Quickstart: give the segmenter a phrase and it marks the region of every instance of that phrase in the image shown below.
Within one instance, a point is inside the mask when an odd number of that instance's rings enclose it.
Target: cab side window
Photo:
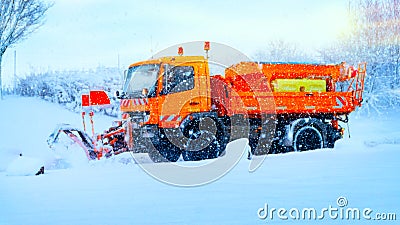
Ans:
[[[194,68],[190,66],[174,66],[174,67],[167,65],[166,64],[164,68],[163,81],[163,88],[161,92],[162,95],[174,93],[182,92],[190,90],[194,88]]]

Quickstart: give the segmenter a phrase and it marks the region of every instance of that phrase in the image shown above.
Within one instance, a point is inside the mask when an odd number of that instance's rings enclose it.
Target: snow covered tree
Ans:
[[[3,97],[2,90],[2,83],[1,68],[2,58],[7,48],[13,45],[22,40],[37,29],[43,24],[45,14],[52,4],[46,4],[39,0],[0,0],[0,99],[4,98]]]
[[[311,58],[305,52],[298,48],[297,44],[287,42],[281,39],[276,39],[278,40],[273,40],[267,43],[265,50],[261,50],[255,53],[253,58],[257,61],[284,62],[288,62],[301,61],[303,62],[308,60]]]
[[[400,86],[400,0],[349,0],[349,8],[350,22],[352,29],[347,33],[334,45],[330,48],[320,52],[323,59],[328,62],[336,62],[345,61],[351,64],[354,64],[362,61],[367,62],[367,71],[368,75],[365,82],[364,100],[365,110],[373,109],[380,113],[384,111],[388,108],[396,107],[400,102],[400,97],[398,93]]]
[[[24,78],[21,78],[17,86],[16,93],[22,96],[32,96],[39,97],[44,100],[62,105],[69,110],[79,112],[81,111],[81,94],[88,94],[90,90],[105,90],[110,98],[111,106],[103,109],[94,109],[107,115],[118,117],[119,113],[119,100],[114,95],[115,92],[121,88],[121,76],[118,68],[114,68],[98,67],[99,68],[88,70],[50,71],[32,74]]]

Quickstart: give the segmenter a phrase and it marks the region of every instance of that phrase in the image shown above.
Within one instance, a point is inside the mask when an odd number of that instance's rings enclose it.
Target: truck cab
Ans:
[[[121,100],[120,108],[125,117],[129,119],[128,138],[130,141],[130,150],[139,151],[149,150],[149,146],[154,147],[155,153],[160,150],[163,157],[170,161],[176,161],[184,150],[188,148],[190,140],[196,138],[192,135],[199,135],[198,126],[201,118],[209,117],[211,113],[216,118],[216,113],[213,113],[211,107],[210,77],[207,59],[202,56],[174,56],[140,62],[130,65],[124,80],[123,91],[120,96]],[[193,155],[195,151],[189,152],[183,158],[202,158],[187,155]],[[208,158],[217,156],[220,153],[217,151],[212,153]],[[172,153],[162,152],[166,148],[173,149]],[[147,138],[147,143],[142,143]],[[156,154],[151,155],[157,158]]]

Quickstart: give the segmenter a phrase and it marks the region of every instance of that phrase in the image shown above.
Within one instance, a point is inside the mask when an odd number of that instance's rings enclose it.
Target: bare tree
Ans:
[[[3,97],[2,88],[2,83],[1,68],[2,58],[8,47],[12,46],[25,38],[37,29],[43,24],[44,20],[44,16],[47,11],[51,6],[51,4],[46,4],[39,0],[0,0],[0,99],[4,98]]]
[[[267,43],[266,47],[264,50],[260,50],[254,54],[253,58],[257,61],[270,61],[280,62],[301,61],[306,61],[310,59],[310,56],[306,54],[306,53],[299,49],[298,45],[297,45],[293,43],[287,42],[281,39],[276,39],[278,40],[271,40],[271,41]]]

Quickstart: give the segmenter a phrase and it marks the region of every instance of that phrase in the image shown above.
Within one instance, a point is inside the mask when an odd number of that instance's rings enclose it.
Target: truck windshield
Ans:
[[[152,90],[156,84],[157,78],[160,68],[160,64],[146,64],[132,67],[128,70],[124,86],[123,91],[127,96],[134,97],[147,97],[142,95],[143,88],[148,90],[146,91]]]

